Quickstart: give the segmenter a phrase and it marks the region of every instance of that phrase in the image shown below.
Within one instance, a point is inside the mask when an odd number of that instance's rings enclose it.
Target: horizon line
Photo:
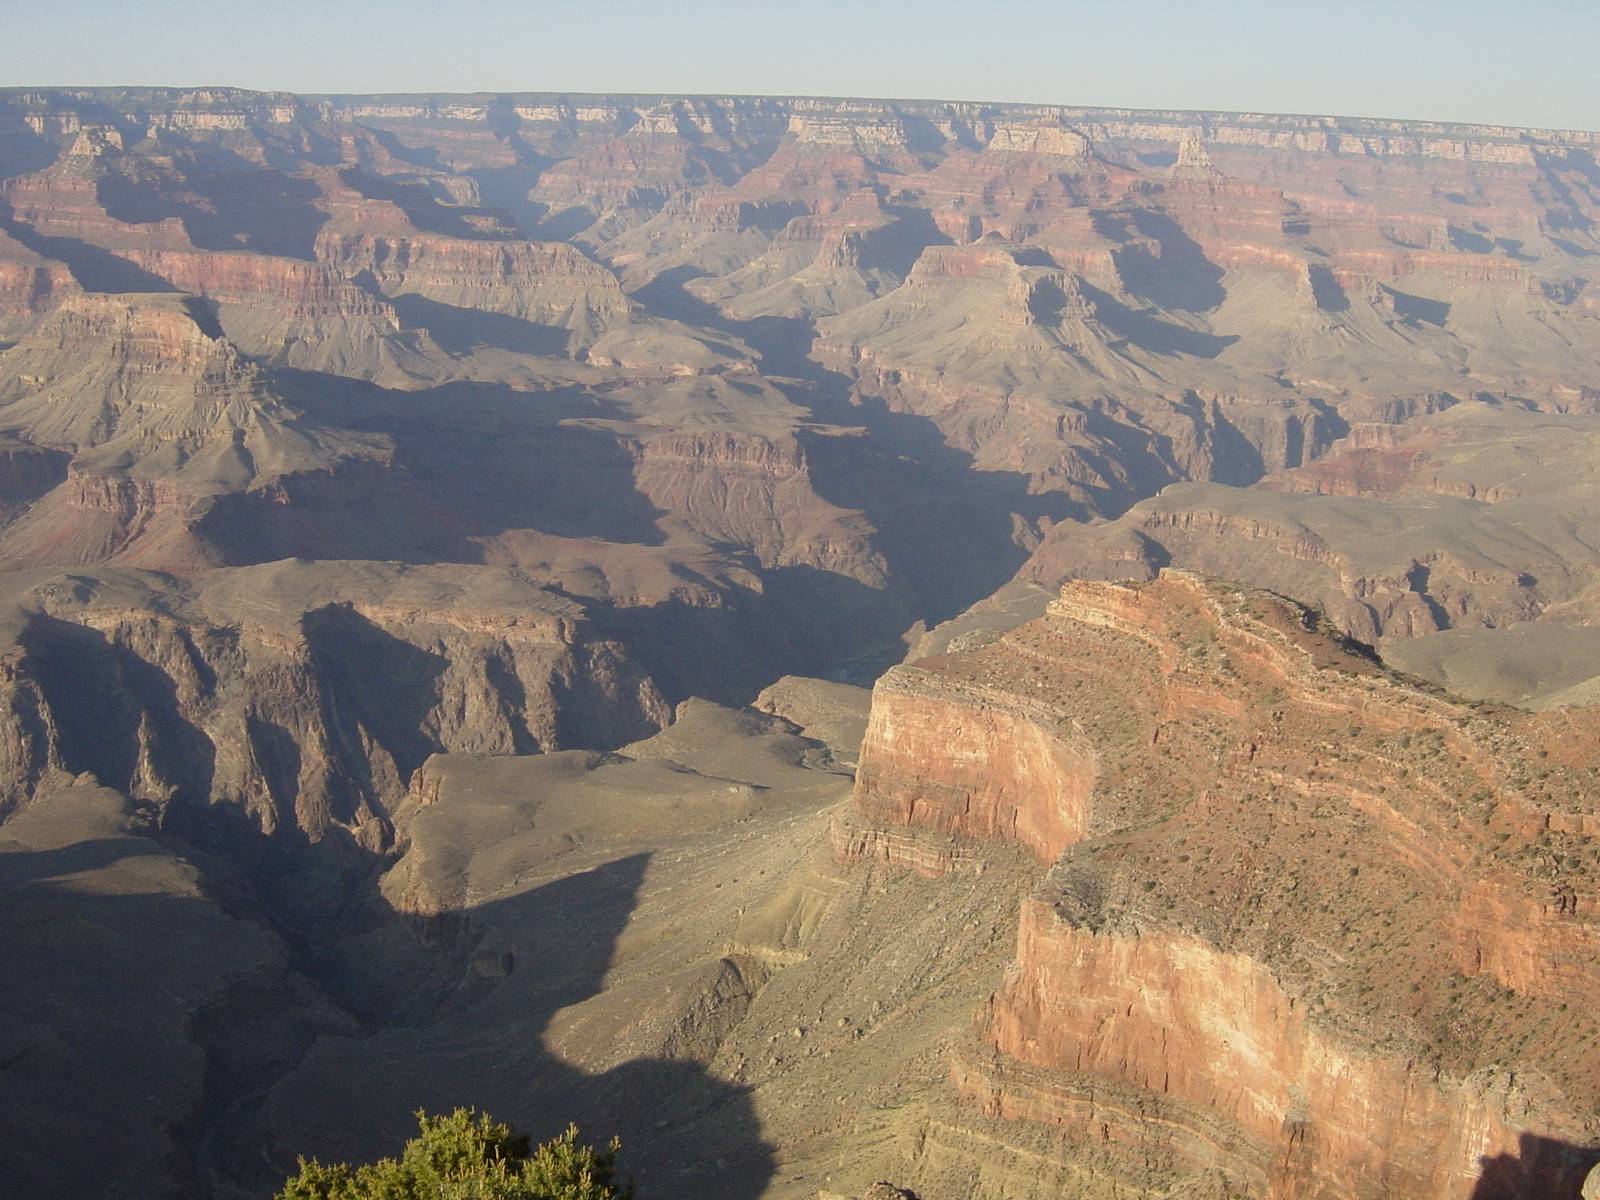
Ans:
[[[1600,129],[1577,126],[1528,125],[1476,120],[1442,120],[1437,118],[1346,114],[1310,111],[1276,111],[1264,108],[1246,109],[1190,108],[1104,104],[1077,104],[1054,101],[990,100],[924,96],[883,96],[819,93],[679,91],[598,91],[485,89],[472,91],[422,90],[325,92],[248,87],[236,84],[153,84],[123,83],[115,84],[0,84],[0,96],[21,93],[167,92],[172,93],[215,91],[330,101],[385,98],[435,99],[446,98],[470,99],[535,97],[619,100],[667,99],[805,101],[852,101],[885,105],[928,105],[1067,110],[1086,113],[1160,114],[1180,117],[1267,118],[1437,126],[1444,129],[1459,128],[1482,129],[1544,135],[1600,135]]]

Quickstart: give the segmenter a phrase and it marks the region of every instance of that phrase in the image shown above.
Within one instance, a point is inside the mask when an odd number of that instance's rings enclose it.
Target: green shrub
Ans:
[[[287,1181],[276,1200],[631,1200],[632,1188],[614,1184],[617,1140],[600,1151],[579,1143],[577,1126],[530,1152],[528,1139],[486,1115],[459,1108],[447,1116],[432,1117],[418,1111],[419,1135],[407,1142],[400,1156],[357,1167],[300,1160],[298,1174]]]

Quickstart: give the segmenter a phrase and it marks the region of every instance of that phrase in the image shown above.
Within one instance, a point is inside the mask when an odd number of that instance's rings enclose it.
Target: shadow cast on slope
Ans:
[[[889,646],[903,649],[897,637],[918,618],[913,598],[900,591],[883,591],[843,574],[800,564],[760,570],[762,589],[729,588],[720,605],[710,606],[668,597],[651,604],[592,608],[589,615],[599,632],[624,643],[672,704],[694,696],[736,706],[750,703],[762,689],[784,675],[841,677],[856,674],[857,661],[866,655],[876,661]],[[885,661],[872,676],[893,663]]]
[[[774,1165],[745,1089],[713,1078],[697,1060],[639,1057],[595,1074],[574,1068],[545,1049],[542,1041],[556,1015],[599,994],[615,958],[617,941],[630,921],[651,856],[640,852],[506,897],[451,913],[450,934],[435,947],[461,972],[456,990],[443,996],[429,1022],[321,1048],[274,1102],[295,1112],[300,1129],[316,1132],[318,1153],[336,1151],[322,1142],[325,1121],[301,1107],[320,1095],[330,1120],[346,1112],[337,1154],[366,1156],[396,1147],[410,1131],[416,1106],[442,1112],[461,1105],[483,1108],[539,1139],[555,1136],[572,1120],[598,1141],[616,1133],[624,1144],[624,1171],[638,1182],[642,1197],[685,1195],[754,1200],[770,1178]],[[400,1046],[413,1062],[395,1061]]]
[[[382,958],[401,940],[412,950],[370,968],[370,981],[392,988],[355,1022],[328,1005],[314,978],[272,962],[275,934],[226,881],[213,878],[201,891],[118,891],[115,875],[94,876],[131,855],[216,867],[183,843],[129,835],[47,850],[0,852],[0,892],[24,926],[0,925],[16,975],[0,981],[0,1013],[56,997],[50,1036],[36,1018],[14,1027],[0,1074],[0,1107],[23,1138],[4,1138],[0,1169],[35,1198],[267,1195],[293,1170],[296,1154],[360,1161],[395,1152],[414,1129],[413,1110],[476,1106],[543,1140],[576,1120],[591,1141],[622,1137],[624,1174],[638,1181],[642,1198],[684,1195],[756,1200],[772,1176],[774,1163],[745,1089],[713,1078],[698,1060],[641,1056],[591,1074],[558,1059],[541,1041],[554,1015],[599,993],[635,906],[650,855],[638,853],[477,906],[420,917],[388,911],[381,927],[352,943],[351,954]],[[406,1004],[419,961],[436,987],[427,1012]],[[87,1143],[116,1151],[119,1170],[80,1149]]]
[[[1446,327],[1451,309],[1451,303],[1404,292],[1385,284],[1379,284],[1381,291],[1389,297],[1398,316],[1411,325],[1427,324],[1441,329]]]
[[[517,165],[494,168],[481,168],[465,172],[477,185],[479,194],[487,206],[506,213],[524,238],[533,239],[537,233],[545,207],[529,198],[544,171],[558,160],[539,155],[514,134],[507,137],[507,144],[513,148],[518,160]]]
[[[216,170],[193,170],[181,176],[137,176],[109,173],[96,179],[96,197],[112,219],[137,225],[177,218],[197,249],[216,251],[245,250],[312,260],[316,235],[329,218],[314,202],[320,194],[315,183],[269,168],[230,166]]]
[[[563,327],[537,324],[511,315],[450,305],[412,293],[388,298],[405,330],[424,328],[439,346],[453,355],[466,355],[479,346],[489,346],[532,356],[565,357],[573,335]]]
[[[216,529],[235,519],[246,522],[228,544],[249,558],[228,558],[230,565],[296,556],[464,562],[483,562],[481,539],[524,529],[556,536],[658,546],[666,539],[656,522],[664,514],[635,486],[636,448],[628,438],[600,423],[625,416],[611,401],[578,388],[528,392],[497,384],[460,381],[405,392],[316,372],[275,369],[272,378],[311,421],[324,426],[390,439],[396,451],[392,464],[356,462],[333,471],[286,477],[278,487],[287,503],[266,505],[254,494],[219,497],[214,506],[239,510],[216,515]],[[514,336],[540,336],[538,328],[519,321]]]
[[[213,1189],[194,1186],[180,1144],[186,1101],[197,1093],[202,1054],[184,1035],[190,1010],[209,989],[258,966],[264,940],[234,927],[210,902],[172,884],[172,855],[147,838],[124,836],[81,841],[56,849],[0,849],[0,945],[7,967],[0,979],[0,1022],[7,1032],[0,1058],[0,1107],[8,1130],[0,1142],[0,1175],[8,1194],[47,1200],[142,1199],[174,1195],[210,1196]],[[121,872],[128,859],[141,859],[130,876]]]
[[[1480,1159],[1481,1173],[1471,1195],[1471,1200],[1578,1200],[1588,1174],[1600,1164],[1600,1148],[1578,1146],[1568,1142],[1524,1132],[1520,1135],[1517,1155],[1508,1153]]]
[[[632,296],[656,314],[740,337],[760,354],[763,373],[794,403],[809,411],[819,424],[864,431],[865,437],[839,437],[814,429],[802,433],[813,485],[822,498],[844,509],[861,511],[878,535],[873,539],[887,560],[898,591],[894,612],[933,623],[954,615],[994,592],[1025,563],[1028,551],[1017,539],[1018,528],[1087,514],[1064,494],[1032,494],[1025,473],[974,469],[974,456],[949,444],[943,431],[929,417],[894,409],[881,398],[861,394],[849,378],[818,363],[809,355],[817,334],[812,319],[770,316],[737,321],[685,291],[685,284],[702,273],[690,266],[664,271]]]
[[[60,148],[54,141],[23,126],[0,131],[0,180],[34,173],[45,169],[59,158]]]
[[[306,612],[300,620],[313,669],[326,688],[324,723],[333,729],[353,717],[368,738],[381,745],[393,760],[400,779],[405,781],[439,746],[424,732],[428,715],[437,702],[439,681],[449,666],[444,655],[412,645],[383,630],[348,605],[332,604]],[[359,779],[363,792],[375,793],[365,756],[347,745],[337,744],[333,748],[347,773]]]
[[[11,208],[0,199],[0,228],[22,245],[40,255],[64,263],[77,283],[87,292],[106,293],[126,293],[177,292],[177,288],[165,279],[144,270],[124,258],[77,238],[66,236],[49,236],[38,233],[31,225],[16,218]]]
[[[378,176],[356,166],[341,171],[342,180],[365,199],[389,202],[400,208],[411,225],[424,232],[471,240],[505,240],[506,234],[486,230],[470,223],[468,216],[495,216],[487,210],[449,206],[440,203],[420,180]]]
[[[1130,211],[1131,221],[1138,233],[1157,242],[1160,247],[1159,258],[1153,258],[1146,254],[1124,254],[1117,257],[1123,278],[1130,292],[1169,310],[1199,312],[1215,309],[1227,298],[1222,283],[1225,271],[1207,258],[1201,246],[1171,217],[1145,208],[1135,208]]]
[[[872,548],[890,568],[885,587],[811,564],[758,565],[742,544],[707,547],[763,581],[760,591],[729,590],[717,610],[671,601],[626,607],[589,605],[597,626],[624,639],[675,698],[693,693],[741,702],[783,673],[824,674],[891,644],[916,620],[941,621],[991,593],[1013,575],[1027,556],[1015,538],[1017,513],[1026,524],[1071,515],[1071,502],[1059,494],[1030,496],[1023,475],[972,470],[970,455],[950,449],[931,420],[851,397],[846,380],[809,363],[810,323],[773,319],[715,326],[737,336],[755,335],[770,367],[807,373],[774,381],[794,400],[841,430],[799,429],[810,484],[823,501],[866,515]],[[259,551],[250,561],[296,556],[480,562],[502,550],[494,540],[523,532],[652,548],[668,544],[660,521],[668,515],[638,485],[640,445],[616,424],[633,416],[602,395],[578,387],[534,392],[464,381],[413,391],[397,391],[280,368],[273,377],[311,420],[393,440],[394,464],[341,468],[342,484],[325,474],[282,482],[288,504],[263,505],[251,496],[218,498],[217,534],[234,521],[229,554]]]
[[[25,625],[16,639],[30,663],[30,670],[56,721],[63,766],[73,772],[90,772],[109,786],[127,791],[141,774],[152,774],[170,780],[178,790],[205,796],[210,790],[216,759],[215,747],[202,731],[183,717],[173,677],[97,629],[37,613]],[[186,646],[203,687],[202,657]]]
[[[1239,340],[1238,335],[1217,335],[1171,323],[1149,312],[1140,312],[1126,306],[1104,291],[1080,280],[1079,286],[1084,296],[1092,302],[1096,317],[1114,334],[1149,352],[1165,356],[1180,355],[1214,360],[1225,349]]]

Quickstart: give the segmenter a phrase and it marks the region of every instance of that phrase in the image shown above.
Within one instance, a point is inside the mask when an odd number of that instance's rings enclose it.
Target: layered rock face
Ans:
[[[11,568],[46,562],[124,562],[181,567],[227,560],[196,531],[219,496],[256,494],[287,479],[380,466],[393,456],[388,438],[317,427],[273,389],[265,374],[236,351],[192,300],[157,293],[125,296],[83,295],[68,300],[4,357],[5,384],[0,387],[0,422],[9,436],[69,458],[65,479],[0,535],[3,559]]]
[[[23,807],[55,776],[86,773],[161,811],[179,827],[215,814],[285,843],[346,838],[369,853],[383,853],[394,840],[390,814],[427,754],[445,751],[512,754],[627,742],[666,722],[670,714],[655,686],[618,645],[594,634],[577,606],[496,568],[406,569],[390,564],[299,563],[212,573],[195,589],[145,573],[111,573],[97,578],[37,573],[14,577],[12,644],[6,656],[7,810]]]
[[[923,660],[915,666],[897,668],[877,684],[857,775],[856,801],[836,832],[842,852],[851,857],[873,857],[936,874],[962,861],[956,839],[1008,841],[1023,845],[1047,863],[1085,835],[1096,772],[1095,749],[1054,713],[1008,691],[995,692],[945,674],[935,660]]]
[[[519,241],[454,239],[411,232],[392,233],[331,230],[320,233],[316,253],[345,276],[369,279],[388,297],[416,296],[456,308],[502,314],[536,325],[571,331],[577,348],[591,343],[612,326],[627,319],[631,310],[614,276],[570,245]],[[553,350],[566,351],[568,344],[554,343]]]
[[[65,264],[53,262],[29,250],[4,233],[0,233],[0,336],[13,335],[29,328],[34,320],[65,296],[77,291],[77,286]]]
[[[153,277],[215,305],[217,322],[229,339],[246,354],[278,364],[402,386],[442,376],[444,352],[424,333],[403,331],[401,319],[391,304],[325,265],[292,258],[218,251],[156,249],[133,252],[126,256]]]
[[[255,363],[292,369],[348,416],[351,378],[414,391],[464,384],[562,396],[559,419],[600,422],[638,437],[718,420],[762,437],[867,424],[873,449],[960,477],[968,509],[1016,561],[1064,519],[1118,514],[1175,481],[1244,485],[1321,459],[1352,428],[1394,426],[1471,394],[1551,410],[1586,409],[1592,398],[1592,134],[1346,120],[987,105],[705,98],[377,97],[312,100],[211,88],[197,92],[19,93],[5,102],[19,160],[3,184],[7,314],[18,339],[73,292],[177,291],[202,298],[227,340]],[[729,392],[663,419],[659,381],[726,377]],[[736,395],[760,375],[801,379],[781,420]],[[360,506],[397,504],[360,469],[331,484]],[[999,567],[939,602],[945,615],[1003,581]],[[387,432],[415,417],[360,406],[363,424]],[[438,557],[438,544],[408,552],[401,529],[384,546],[388,557]],[[886,611],[905,613],[911,572],[901,566]],[[38,523],[65,524],[83,507],[59,497]],[[55,531],[40,530],[13,559],[38,562]],[[922,528],[898,535],[905,557],[921,556]],[[110,533],[79,553],[121,552]],[[877,590],[881,579],[824,568]],[[881,529],[901,514],[865,513]],[[124,508],[156,501],[118,493]]]
[[[1148,585],[1069,584],[1047,615],[980,648],[894,670],[878,685],[851,808],[835,844],[848,857],[876,854],[920,869],[983,861],[982,842],[1020,842],[1053,863],[1021,913],[1015,964],[983,1013],[974,1046],[957,1051],[951,1082],[986,1116],[1055,1126],[1059,1153],[1101,1180],[1141,1188],[1215,1168],[1247,1194],[1453,1197],[1573,1195],[1599,1149],[1593,1009],[1571,998],[1595,993],[1600,877],[1592,849],[1594,744],[1575,715],[1541,717],[1465,706],[1394,676],[1292,604],[1168,570]],[[1519,1163],[1506,1185],[1494,1163]],[[1054,755],[1030,754],[1048,735]]]
[[[644,497],[707,541],[746,545],[765,567],[801,566],[849,577],[878,588],[887,584],[891,568],[873,542],[873,531],[860,512],[829,503],[821,496],[805,441],[790,436],[780,439],[724,432],[683,432],[663,435],[641,445],[635,481]]]
[[[1320,608],[1346,632],[1371,644],[1433,639],[1444,631],[1487,631],[1519,623],[1550,649],[1535,652],[1547,664],[1572,628],[1592,621],[1595,562],[1584,535],[1593,486],[1587,451],[1596,426],[1590,414],[1542,414],[1475,399],[1414,418],[1403,426],[1357,424],[1317,462],[1271,474],[1250,490],[1182,483],[1135,507],[1117,521],[1089,530],[1058,526],[1037,549],[1023,574],[1044,584],[1070,577],[1147,578],[1168,562],[1224,577],[1247,578]],[[1524,695],[1504,693],[1508,699],[1535,699],[1536,685]],[[1456,686],[1474,688],[1464,675]]]
[[[881,1178],[939,1197],[1567,1197],[1596,1153],[1594,746],[1581,706],[1600,696],[1593,482],[1600,386],[1600,138],[1591,133],[1327,118],[845,99],[527,95],[306,97],[219,89],[13,90],[0,100],[0,885],[17,908],[0,1103],[16,1130],[0,1172],[47,1193],[50,1160],[139,1131],[129,1195],[257,1193],[304,1150],[350,1158],[389,1147],[417,1105],[483,1104],[522,1122],[622,1129],[666,1191],[738,1199],[856,1193]],[[1394,676],[1334,635],[1338,630],[1457,690],[1549,711],[1473,708]],[[1326,629],[1280,601],[1203,584],[1173,566],[1264,585],[1322,610]],[[121,1052],[84,979],[141,1004]],[[174,940],[140,976],[138,932],[171,921]],[[49,989],[78,1000],[57,1027],[37,1018]]]

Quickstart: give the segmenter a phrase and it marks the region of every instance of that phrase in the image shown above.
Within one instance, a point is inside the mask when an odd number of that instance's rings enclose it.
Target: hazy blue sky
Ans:
[[[1313,3],[1265,0],[1025,3],[1021,0],[781,0],[593,0],[560,4],[537,0],[207,0],[0,0],[0,84],[216,83],[316,92],[512,90],[760,93],[953,98],[1393,116],[1600,128],[1600,0],[1404,0]]]

